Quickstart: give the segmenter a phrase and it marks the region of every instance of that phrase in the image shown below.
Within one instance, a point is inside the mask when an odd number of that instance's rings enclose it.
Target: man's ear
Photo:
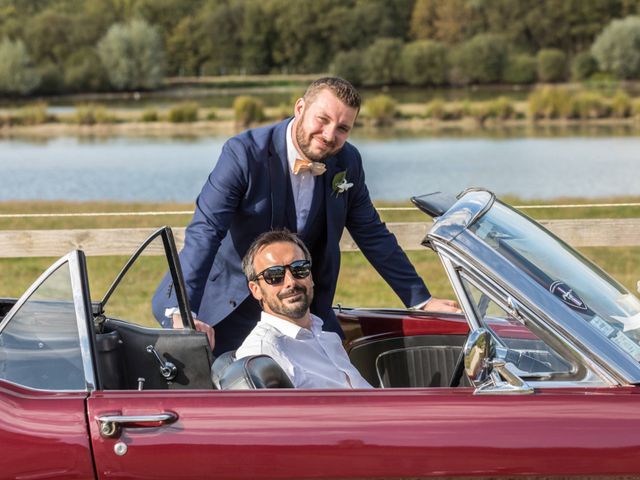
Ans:
[[[261,289],[257,281],[249,281],[248,284],[249,290],[251,291],[252,295],[256,300],[261,301],[263,297]]]
[[[303,98],[299,98],[296,102],[294,106],[294,113],[296,118],[300,118],[304,109],[305,102]]]

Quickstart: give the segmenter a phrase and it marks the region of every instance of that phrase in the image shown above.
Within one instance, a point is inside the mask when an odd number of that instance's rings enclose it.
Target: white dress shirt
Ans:
[[[297,232],[300,232],[304,226],[308,217],[313,197],[315,182],[314,176],[308,171],[302,172],[297,175],[293,174],[293,168],[295,160],[303,157],[297,150],[294,145],[292,137],[292,130],[293,120],[291,120],[287,127],[286,135],[287,157],[295,207],[297,224]]]
[[[311,314],[311,330],[303,328],[293,323],[262,311],[260,320],[236,352],[236,358],[262,354],[269,355],[283,368],[296,388],[316,389],[363,388],[372,388],[350,362],[339,336],[333,332],[322,331],[323,321],[318,317]]]

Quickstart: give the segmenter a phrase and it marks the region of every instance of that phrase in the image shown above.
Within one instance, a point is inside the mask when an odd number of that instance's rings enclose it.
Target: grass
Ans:
[[[343,253],[335,300],[344,306],[401,307],[401,302],[359,251]],[[128,285],[123,285],[109,302],[111,309],[109,313],[149,325],[155,324],[150,309],[150,299],[166,268],[163,257],[144,256],[128,275]],[[0,219],[0,229],[57,229],[80,228],[154,227],[167,224],[175,227],[186,226],[191,217],[191,213],[177,216],[125,217],[18,218]],[[2,202],[0,206],[0,214],[17,213],[167,211],[192,211],[192,205],[169,203],[162,204],[101,202]],[[640,247],[598,247],[579,250],[633,292],[640,277]],[[3,297],[18,297],[53,262],[55,258],[0,258],[0,290]],[[453,294],[437,255],[428,249],[408,252],[408,256],[435,296],[452,298]],[[637,217],[640,213],[640,207],[556,209],[543,208],[526,211],[529,216],[540,219],[565,218],[614,218]],[[94,300],[100,300],[128,258],[122,256],[88,257],[88,266],[91,292]],[[381,216],[385,222],[425,221],[425,215],[414,210],[382,212]],[[523,201],[516,199],[507,199],[514,205],[538,205],[560,203],[586,203],[579,199],[566,199],[551,201]],[[640,199],[625,197],[612,199],[600,199],[598,203],[638,203]],[[378,207],[410,207],[409,203],[376,202]]]

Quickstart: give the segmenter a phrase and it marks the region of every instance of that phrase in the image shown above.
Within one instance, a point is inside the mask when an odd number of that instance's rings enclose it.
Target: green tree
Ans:
[[[77,92],[90,91],[94,92],[108,89],[109,85],[106,72],[95,49],[90,47],[86,47],[76,51],[67,58],[64,67],[64,83],[66,90]]]
[[[198,16],[199,24],[199,35],[202,39],[202,52],[205,60],[202,65],[202,73],[206,75],[215,75],[239,73],[242,60],[242,42],[241,35],[243,19],[243,4],[237,1],[225,0],[212,0],[203,7]]]
[[[197,19],[191,16],[185,16],[175,27],[167,39],[166,46],[167,71],[168,75],[183,76],[195,76],[200,75],[204,61],[205,63],[207,57],[203,47],[205,43],[203,32]]]
[[[362,65],[363,51],[359,50],[352,50],[344,52],[338,52],[335,56],[330,68],[330,72],[334,75],[344,78],[354,85],[361,85],[363,80],[363,69]]]
[[[536,74],[537,66],[536,58],[527,54],[509,55],[502,77],[504,82],[512,84],[530,84],[535,83],[537,78]]]
[[[631,16],[624,19],[612,21],[594,41],[591,51],[598,63],[600,70],[613,73],[617,77],[623,79],[635,79],[640,77],[640,16]]]
[[[437,0],[416,0],[411,16],[410,27],[410,33],[412,38],[419,40],[433,39],[437,37],[436,18],[436,6]]]
[[[571,62],[571,78],[578,81],[587,79],[598,70],[598,66],[597,62],[591,53],[587,51],[585,51],[576,55]]]
[[[504,38],[495,34],[479,34],[468,41],[458,46],[452,53],[451,58],[450,80],[455,84],[484,83],[495,83],[501,79],[506,63],[508,50]]]
[[[241,37],[243,47],[242,50],[242,67],[245,72],[249,74],[264,74],[269,73],[273,65],[273,61],[271,53],[275,34],[273,27],[273,23],[275,16],[275,12],[270,8],[270,4],[261,0],[250,0],[245,4]]]
[[[363,57],[363,83],[366,85],[389,85],[401,80],[401,75],[399,71],[399,59],[403,44],[401,40],[393,38],[379,38],[372,45],[365,50]]]
[[[566,76],[567,59],[565,53],[558,49],[541,49],[537,55],[537,72],[539,80],[545,82],[559,82],[564,80]]]
[[[62,64],[66,58],[77,46],[72,43],[70,36],[71,29],[69,27],[73,20],[71,16],[51,9],[48,9],[37,14],[27,23],[24,33],[24,40],[31,54],[34,61],[38,63],[48,60],[58,65]]]
[[[447,82],[448,69],[447,50],[445,46],[438,42],[427,40],[423,40],[405,44],[402,50],[400,58],[400,63],[403,80],[409,84],[414,86],[435,85],[441,85]]]
[[[164,55],[159,34],[156,29],[150,26],[143,20],[134,20],[126,24],[115,24],[110,28],[105,36],[98,44],[98,54],[107,72],[111,85],[118,90],[145,89],[153,89],[160,85],[164,74]]]
[[[25,95],[30,93],[39,85],[40,81],[39,75],[31,63],[30,57],[23,41],[17,40],[14,42],[6,38],[0,42],[0,92],[7,94],[18,94]]]

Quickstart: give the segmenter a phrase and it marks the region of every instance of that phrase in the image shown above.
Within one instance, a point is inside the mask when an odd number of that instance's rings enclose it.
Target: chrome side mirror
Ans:
[[[534,393],[534,389],[521,379],[517,374],[517,369],[510,363],[496,357],[496,348],[494,340],[489,331],[483,327],[471,332],[464,346],[464,361],[465,371],[470,380],[476,387],[475,394],[527,394]]]
[[[484,382],[488,377],[491,369],[488,362],[495,357],[495,345],[490,333],[484,327],[471,332],[464,346],[464,364],[466,373],[470,380],[475,384]]]

